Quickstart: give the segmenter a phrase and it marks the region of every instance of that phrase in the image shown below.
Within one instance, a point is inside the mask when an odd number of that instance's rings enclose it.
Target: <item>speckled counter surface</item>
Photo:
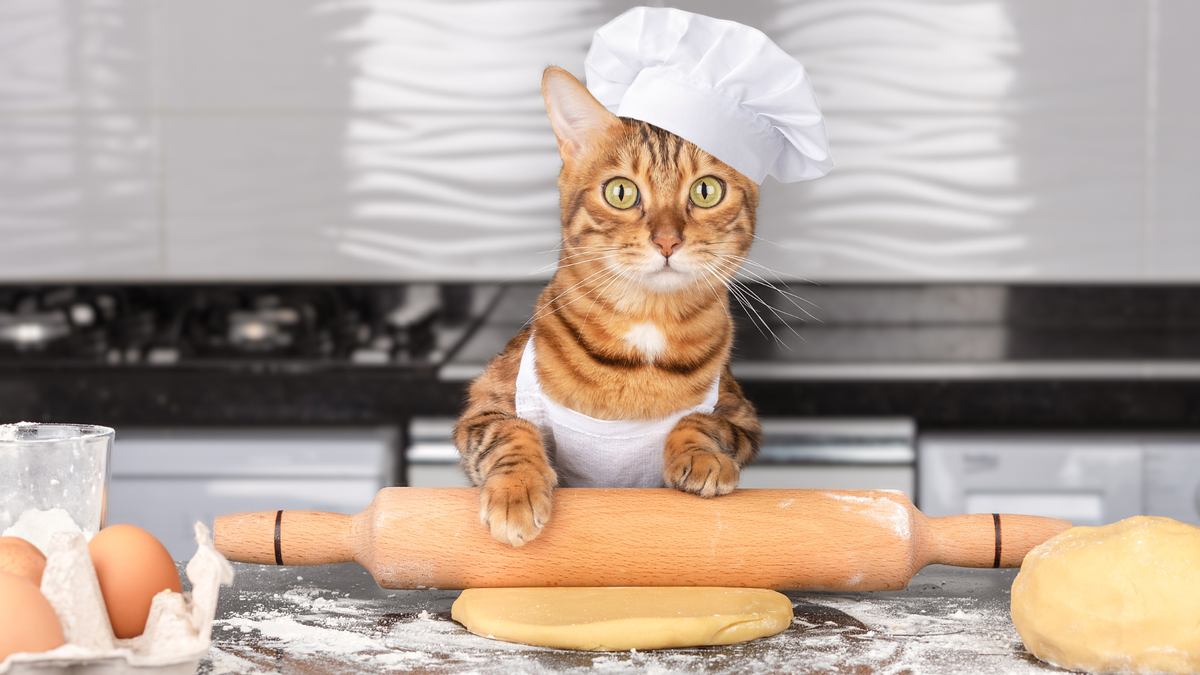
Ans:
[[[1017,570],[974,570],[937,566],[924,569],[904,591],[867,593],[791,593],[796,620],[780,635],[740,645],[645,652],[594,653],[562,651],[499,642],[472,635],[449,617],[457,591],[391,591],[379,588],[363,569],[353,564],[318,567],[271,567],[237,564],[235,586],[223,589],[214,630],[214,647],[201,665],[200,675],[246,674],[270,672],[323,674],[400,672],[501,674],[506,673],[790,673],[1017,673],[1059,671],[1026,653],[1009,618],[1009,588]]]

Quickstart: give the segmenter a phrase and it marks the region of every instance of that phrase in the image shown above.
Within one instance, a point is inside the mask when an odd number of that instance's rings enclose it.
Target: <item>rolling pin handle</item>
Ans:
[[[311,511],[284,511],[280,510],[249,513],[218,517],[213,525],[214,545],[231,561],[269,565],[315,565],[355,561],[351,515]]]
[[[1019,567],[1029,550],[1062,531],[1072,527],[1068,521],[1043,517],[1009,514],[972,514],[927,519],[926,525],[929,538],[928,555],[922,565],[939,564],[979,568],[1006,568]]]

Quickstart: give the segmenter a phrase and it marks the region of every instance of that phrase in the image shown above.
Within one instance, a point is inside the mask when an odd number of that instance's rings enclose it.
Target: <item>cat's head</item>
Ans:
[[[618,117],[606,110],[577,79],[562,69],[551,67],[543,75],[543,94],[564,165],[559,180],[563,225],[560,269],[570,269],[572,277],[619,284],[655,294],[691,290],[708,293],[722,288],[741,264],[752,243],[758,197],[757,184],[692,143],[646,122]]]

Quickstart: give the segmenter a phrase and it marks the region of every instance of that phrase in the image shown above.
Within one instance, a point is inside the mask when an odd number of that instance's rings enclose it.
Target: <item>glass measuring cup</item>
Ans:
[[[105,525],[111,453],[115,432],[112,428],[90,425],[20,423],[0,425],[0,536],[21,536],[43,550],[53,532],[78,530],[89,540]]]

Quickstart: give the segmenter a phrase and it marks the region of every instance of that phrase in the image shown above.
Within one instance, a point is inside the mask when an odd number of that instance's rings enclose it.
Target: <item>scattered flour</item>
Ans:
[[[291,654],[305,654],[328,653],[346,654],[364,651],[384,651],[388,648],[380,641],[358,633],[319,626],[303,624],[288,616],[278,616],[257,620],[240,617],[232,618],[226,621],[226,625],[240,628],[245,632],[256,630],[265,638],[287,644],[287,651]]]
[[[947,675],[968,672],[984,675],[1043,673],[1053,670],[1027,657],[1009,618],[1005,603],[994,598],[988,603],[977,598],[867,593],[793,593],[796,615],[790,628],[777,636],[729,647],[614,653],[571,652],[494,641],[471,634],[447,616],[452,594],[401,594],[401,598],[360,599],[313,587],[270,594],[271,603],[256,604],[253,592],[242,596],[245,609],[219,621],[218,649],[211,658],[211,672],[201,669],[201,675],[247,675],[278,670],[277,654],[286,654],[290,671],[335,674],[364,672],[431,672],[479,675],[567,673],[571,675],[643,673],[662,675],[860,672],[923,675]]]

